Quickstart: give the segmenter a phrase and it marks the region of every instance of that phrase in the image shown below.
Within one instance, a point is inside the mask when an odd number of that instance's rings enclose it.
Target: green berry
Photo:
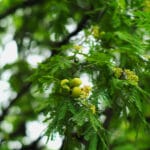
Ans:
[[[70,82],[70,86],[73,87],[79,86],[83,83],[82,82],[80,78],[73,78]]]
[[[72,90],[72,97],[77,98],[81,95],[81,91],[82,92],[80,87],[74,87]]]

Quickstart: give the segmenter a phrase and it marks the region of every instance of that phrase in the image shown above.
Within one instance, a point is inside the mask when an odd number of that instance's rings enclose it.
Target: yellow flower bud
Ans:
[[[78,51],[80,51],[82,48],[82,46],[78,45],[74,45],[74,49]]]
[[[128,69],[125,69],[125,73],[127,77],[127,80],[133,84],[136,85],[138,84],[139,78],[134,72]]]
[[[83,98],[83,99],[88,97],[91,90],[91,87],[87,85],[86,85],[80,89],[82,90],[81,94],[81,98]]]
[[[96,112],[96,108],[95,105],[91,105],[90,108],[93,114],[97,113]]]
[[[121,78],[119,77],[121,76],[123,72],[122,68],[116,67],[114,68],[113,69],[114,73],[117,78]]]
[[[99,26],[94,26],[92,29],[92,34],[95,38],[99,38],[100,34],[100,30]]]

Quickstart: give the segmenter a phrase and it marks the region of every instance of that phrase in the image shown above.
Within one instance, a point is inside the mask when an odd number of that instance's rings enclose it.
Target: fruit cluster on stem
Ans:
[[[79,78],[74,78],[70,80],[69,79],[65,79],[61,80],[60,84],[61,86],[61,88],[62,90],[67,92],[70,93],[73,98],[77,98],[81,96],[82,92],[82,90],[80,86],[82,83],[81,79]]]
[[[82,82],[81,79],[76,77],[76,78],[71,79],[69,80],[70,79],[65,79],[61,80],[60,84],[61,88],[61,92],[64,91],[62,92],[67,92],[67,94],[76,99],[79,99],[82,105],[90,109],[93,114],[97,113],[96,112],[96,108],[95,105],[88,103],[88,101],[86,100],[90,93],[91,89],[91,87],[87,85],[83,85],[85,86],[81,87]]]

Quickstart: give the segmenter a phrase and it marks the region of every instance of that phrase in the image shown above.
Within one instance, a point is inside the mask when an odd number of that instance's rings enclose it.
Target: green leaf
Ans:
[[[99,118],[97,118],[91,113],[89,113],[89,116],[90,122],[92,126],[96,133],[100,128],[102,131],[103,128],[100,121],[97,119]]]
[[[89,140],[89,145],[88,150],[97,150],[97,147],[98,137],[95,133],[91,138],[90,142]]]
[[[137,54],[137,52],[142,53],[143,53],[144,49],[145,51],[145,46],[143,42],[143,40],[142,42],[140,38],[139,40],[139,37],[135,35],[132,35],[126,32],[122,32],[119,31],[115,32],[115,36],[116,34],[120,40],[127,42],[128,45],[123,45],[119,46],[123,49],[122,50],[126,51],[126,50],[132,53],[133,53]],[[133,50],[134,49],[136,50]]]
[[[59,106],[58,105],[57,112],[58,110],[57,115],[57,119],[60,120],[64,119],[68,108],[67,105],[67,103],[65,101],[64,103]]]
[[[75,122],[78,126],[82,126],[87,120],[88,122],[88,116],[87,111],[83,109],[84,110],[81,110],[75,114],[72,118],[73,122],[74,120]]]
[[[111,56],[108,54],[103,53],[99,52],[92,52],[90,56],[88,58],[87,56],[87,61],[96,65],[96,64],[101,66],[109,64],[110,66],[111,64],[110,59],[111,61]]]

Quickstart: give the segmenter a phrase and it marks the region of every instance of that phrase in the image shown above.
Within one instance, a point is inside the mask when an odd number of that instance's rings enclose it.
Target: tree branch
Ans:
[[[37,139],[28,145],[23,146],[20,150],[41,150],[41,149],[38,145],[39,141],[41,140],[42,136],[39,136]]]
[[[8,9],[2,13],[0,15],[0,19],[2,19],[16,12],[16,10],[21,9],[19,8],[24,8],[33,6],[44,2],[46,0],[25,0],[21,3],[19,3],[13,6],[12,6]]]
[[[59,47],[68,43],[69,39],[78,33],[84,28],[87,23],[89,16],[85,15],[87,16],[82,17],[84,18],[82,19],[81,20],[78,24],[77,28],[71,33],[62,40],[62,41],[51,44],[55,47]]]
[[[15,102],[20,99],[24,94],[28,92],[31,86],[31,83],[29,83],[24,86],[22,88],[15,98],[11,100],[9,105],[5,108],[3,110],[1,115],[0,116],[0,122],[3,121],[3,120],[8,113],[10,108],[15,104],[13,103],[17,103]]]
[[[52,48],[52,55],[51,56],[55,55],[59,53],[58,48],[59,48],[64,45],[68,43],[71,37],[72,37],[78,34],[86,25],[88,21],[89,17],[88,15],[85,15],[78,24],[76,29],[64,38],[62,41],[58,42],[50,42],[50,44]]]
[[[106,115],[106,120],[104,121],[103,125],[105,129],[108,129],[112,116],[113,116],[113,112],[112,108],[107,108],[104,112],[105,117]]]

